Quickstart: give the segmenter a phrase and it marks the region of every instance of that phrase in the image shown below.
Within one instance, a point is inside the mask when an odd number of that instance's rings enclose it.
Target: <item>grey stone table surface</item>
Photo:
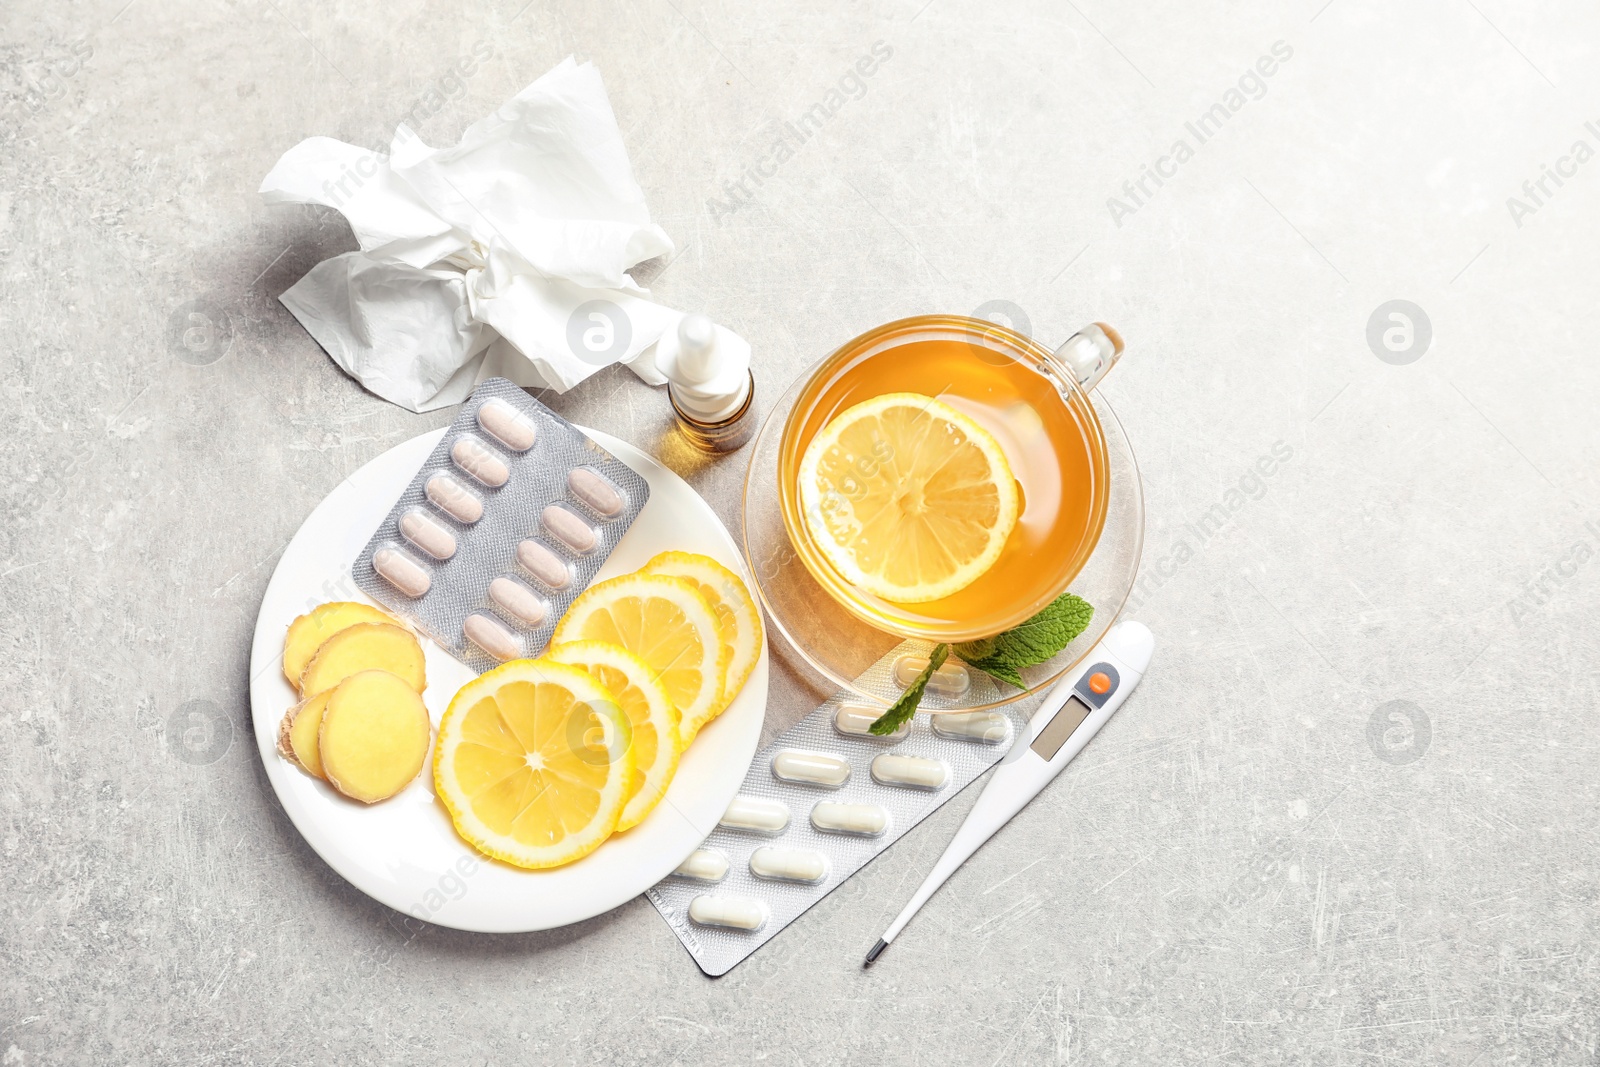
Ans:
[[[869,0],[848,4],[480,0],[422,5],[292,0],[98,0],[0,10],[0,408],[6,421],[0,568],[0,1063],[872,1063],[1570,1064],[1600,1055],[1596,758],[1600,677],[1600,366],[1594,358],[1600,210],[1600,14],[1582,3],[1175,0]],[[572,52],[602,69],[641,187],[681,253],[640,273],[664,303],[703,310],[748,336],[768,396],[845,338],[903,314],[999,307],[1049,342],[1096,318],[1120,327],[1131,353],[1104,386],[1142,460],[1149,516],[1139,614],[1161,642],[1143,687],[1068,772],[966,866],[872,971],[859,961],[972,803],[964,793],[725,979],[706,980],[644,900],[554,933],[486,937],[429,926],[386,909],[343,882],[302,841],[275,800],[249,736],[248,640],[274,561],[314,505],[365,461],[451,415],[411,415],[343,377],[275,298],[317,261],[355,245],[335,213],[264,208],[255,188],[281,152],[311,134],[382,148],[402,118],[439,145]],[[699,463],[672,437],[663,395],[613,370],[547,403],[662,455],[736,527],[743,457]],[[826,694],[777,650],[766,732],[770,738]],[[826,121],[775,166],[778,127],[820,106]],[[891,54],[866,79],[853,72],[878,41]]]

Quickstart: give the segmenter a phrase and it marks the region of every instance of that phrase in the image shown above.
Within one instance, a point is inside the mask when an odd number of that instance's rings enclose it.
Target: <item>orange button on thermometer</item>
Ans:
[[[1089,687],[1092,692],[1102,695],[1110,691],[1111,686],[1111,681],[1108,675],[1103,672],[1096,672],[1089,677]]]

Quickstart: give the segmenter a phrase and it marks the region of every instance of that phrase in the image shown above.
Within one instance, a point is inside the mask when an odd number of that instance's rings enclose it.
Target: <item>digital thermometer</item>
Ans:
[[[1050,692],[1017,741],[1017,745],[996,770],[954,838],[914,896],[866,956],[865,966],[875,961],[923,905],[965,861],[1036,796],[1076,756],[1122,704],[1148,666],[1155,645],[1152,633],[1142,622],[1124,621],[1111,628],[1086,660],[1087,665],[1063,678]]]

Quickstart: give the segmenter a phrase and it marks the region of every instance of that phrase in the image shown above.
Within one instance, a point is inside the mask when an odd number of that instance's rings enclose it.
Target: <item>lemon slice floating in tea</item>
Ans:
[[[893,602],[918,603],[944,598],[970,585],[995,563],[1019,518],[1020,504],[1017,482],[996,439],[972,418],[934,398],[916,393],[889,393],[862,402],[840,413],[811,441],[800,464],[799,487],[803,517],[814,543],[841,576],[857,587]]]
[[[511,661],[468,682],[456,695],[441,720],[434,758],[434,787],[461,836],[486,855],[524,868],[549,868],[574,861],[598,847],[616,829],[636,770],[630,723],[613,694],[582,669],[546,659]]]

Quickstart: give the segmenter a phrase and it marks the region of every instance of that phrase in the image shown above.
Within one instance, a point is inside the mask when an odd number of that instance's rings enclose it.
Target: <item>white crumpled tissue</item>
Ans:
[[[259,190],[268,203],[310,203],[334,207],[348,219],[361,248],[319,263],[279,298],[338,365],[376,395],[418,412],[461,402],[479,380],[497,373],[521,384],[564,391],[609,363],[624,362],[650,385],[665,382],[654,363],[656,341],[674,337],[683,313],[659,305],[625,271],[643,261],[673,253],[673,242],[650,218],[597,68],[569,58],[469,128],[453,148],[429,149],[403,124],[397,127],[388,156],[325,137],[308,138],[283,155]],[[718,344],[749,353],[745,340],[718,326]]]

